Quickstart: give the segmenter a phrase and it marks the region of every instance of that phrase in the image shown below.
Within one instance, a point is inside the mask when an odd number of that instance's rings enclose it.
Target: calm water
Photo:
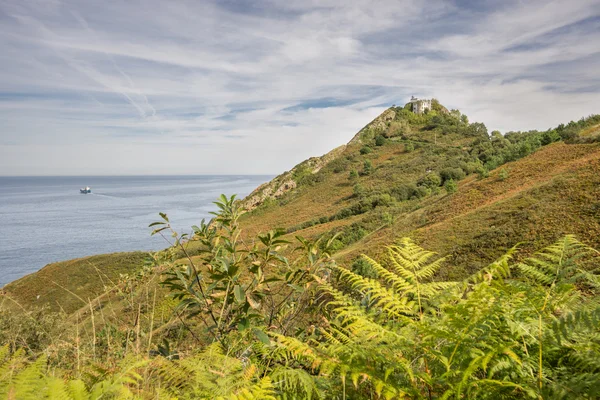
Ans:
[[[167,247],[163,238],[150,236],[149,223],[159,220],[158,212],[166,212],[174,226],[180,231],[191,232],[191,225],[197,224],[204,218],[210,219],[209,212],[216,210],[212,203],[222,193],[244,197],[260,184],[269,180],[270,176],[191,176],[163,177],[0,177],[0,287],[7,283],[39,269],[48,263],[95,254],[131,250],[157,250]],[[79,194],[79,187],[92,187],[92,194]]]

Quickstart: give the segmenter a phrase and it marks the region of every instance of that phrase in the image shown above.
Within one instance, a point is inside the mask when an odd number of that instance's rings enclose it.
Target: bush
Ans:
[[[428,187],[421,186],[417,186],[413,195],[413,197],[418,198],[416,199],[422,198],[427,196],[431,193],[431,189],[426,188]]]
[[[415,194],[417,189],[415,184],[411,183],[412,184],[401,184],[392,188],[390,191],[391,195],[398,201],[405,201],[411,199]]]
[[[443,182],[450,180],[458,181],[464,179],[465,175],[465,173],[462,168],[445,168],[441,170],[439,174]]]
[[[464,165],[463,169],[466,174],[471,174],[477,172],[478,168],[482,165],[480,163],[476,162],[468,162]]]
[[[483,166],[481,166],[477,168],[478,179],[483,179],[488,177],[489,176],[489,172],[488,169]]]
[[[354,169],[350,171],[349,175],[349,179],[353,180],[354,179],[358,178],[358,172]]]
[[[367,175],[371,174],[373,170],[373,166],[371,161],[369,160],[365,160],[363,164],[363,171],[360,173],[363,175]]]
[[[353,188],[353,196],[356,197],[363,197],[366,193],[367,191],[365,187],[360,184],[355,184]]]
[[[452,194],[458,191],[458,187],[454,180],[452,179],[450,179],[445,182],[444,187],[448,194]]]
[[[404,146],[404,148],[405,152],[409,153],[415,150],[413,143],[406,143]]]
[[[437,173],[433,172],[430,172],[424,177],[420,179],[419,184],[420,186],[424,186],[428,188],[432,188],[437,187],[441,185],[442,181],[440,177]]]
[[[374,198],[372,203],[374,207],[381,206],[389,206],[393,203],[393,199],[391,195],[387,193],[378,196]]]
[[[365,155],[371,153],[373,151],[371,147],[367,146],[363,146],[360,150],[360,154]]]
[[[337,158],[329,163],[330,167],[334,173],[339,173],[345,171],[347,167],[348,163],[348,161],[344,158]]]
[[[502,168],[498,175],[499,180],[502,181],[506,180],[509,176],[509,175],[508,171],[504,168]]]
[[[375,142],[376,146],[383,146],[386,142],[385,136],[379,135],[375,138]]]

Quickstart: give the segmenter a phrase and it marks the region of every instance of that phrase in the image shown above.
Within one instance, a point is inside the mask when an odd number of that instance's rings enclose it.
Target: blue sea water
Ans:
[[[203,218],[210,219],[209,212],[217,209],[212,203],[223,193],[228,195],[235,194],[241,199],[262,183],[269,180],[271,176],[137,176],[133,177],[0,177],[0,287],[27,274],[35,272],[48,263],[102,253],[137,250],[157,250],[167,247],[167,243],[159,236],[150,237],[149,223],[159,220],[158,212],[166,212],[174,226],[181,232],[191,232],[191,225],[197,225]],[[79,194],[79,187],[91,186],[92,194]]]

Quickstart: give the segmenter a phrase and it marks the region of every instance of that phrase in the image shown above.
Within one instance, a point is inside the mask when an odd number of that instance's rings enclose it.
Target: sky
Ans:
[[[45,0],[0,0],[0,175],[278,174],[309,157],[321,155],[353,138],[354,134],[389,106],[407,103],[411,96],[437,99],[448,108],[458,108],[473,121],[484,122],[490,131],[545,129],[600,112],[600,0],[540,1],[535,0],[407,1],[320,0],[250,1],[105,0],[101,1]]]

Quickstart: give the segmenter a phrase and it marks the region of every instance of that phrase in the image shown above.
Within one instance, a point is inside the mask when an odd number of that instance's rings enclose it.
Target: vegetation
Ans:
[[[548,398],[557,399],[592,398],[600,395],[600,304],[597,298],[600,287],[599,253],[569,235],[525,260],[514,263],[515,247],[485,268],[461,281],[438,280],[435,274],[447,260],[405,238],[387,248],[387,257],[377,261],[364,255],[350,270],[334,263],[328,251],[335,237],[322,247],[298,236],[298,252],[292,262],[284,255],[288,244],[278,232],[268,232],[250,247],[241,240],[239,218],[243,212],[233,198],[222,197],[216,204],[221,208],[210,224],[201,223],[191,238],[172,231],[167,215],[154,225],[156,235],[168,232],[174,239],[173,250],[185,249],[184,240],[199,241],[203,250],[185,266],[163,259],[143,276],[121,285],[121,289],[134,288],[135,296],[149,287],[136,285],[152,276],[158,276],[174,303],[173,314],[188,333],[172,343],[151,325],[142,334],[138,324],[136,338],[115,353],[116,345],[103,340],[95,325],[92,338],[76,336],[77,363],[50,346],[34,351],[35,338],[23,338],[26,346],[6,346],[0,350],[0,393],[6,398],[24,399],[55,398],[73,399],[126,398],[284,399],[289,398],[369,399],[376,398]],[[62,337],[58,330],[50,334],[51,342]],[[150,311],[154,322],[156,309]]]
[[[276,399],[501,398],[587,399],[600,397],[600,321],[598,251],[600,244],[600,146],[597,142],[600,117],[593,116],[545,131],[490,133],[482,123],[472,123],[457,110],[447,111],[437,100],[429,113],[417,116],[406,107],[392,107],[365,128],[327,163],[311,158],[274,182],[273,191],[292,180],[296,185],[249,212],[233,197],[220,197],[213,220],[196,225],[189,234],[174,232],[166,214],[151,227],[173,245],[154,254],[128,253],[100,256],[54,264],[3,289],[0,299],[0,398]],[[422,247],[447,255],[443,259]]]

